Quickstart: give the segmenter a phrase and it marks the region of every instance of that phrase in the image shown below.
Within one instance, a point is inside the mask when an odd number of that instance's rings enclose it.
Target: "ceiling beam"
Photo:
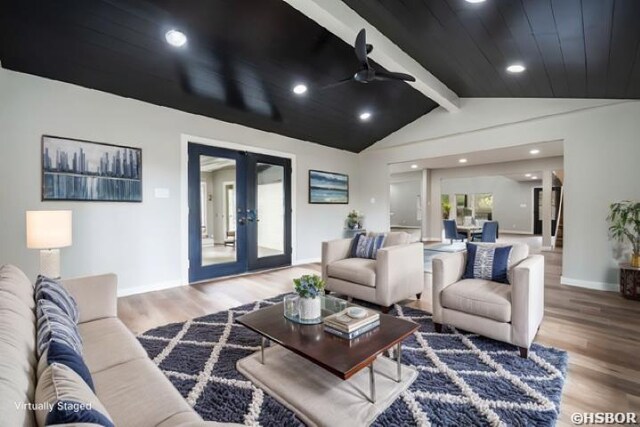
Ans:
[[[349,44],[353,45],[358,32],[364,27],[367,32],[367,42],[375,47],[369,57],[391,71],[408,73],[416,77],[416,82],[408,82],[412,87],[431,99],[450,112],[456,112],[460,109],[458,96],[443,83],[368,22],[340,0],[282,0]]]

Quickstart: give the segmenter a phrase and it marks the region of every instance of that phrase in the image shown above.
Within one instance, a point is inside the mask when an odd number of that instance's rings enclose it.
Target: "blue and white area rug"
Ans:
[[[450,328],[444,334],[435,333],[430,313],[397,305],[391,314],[417,322],[422,328],[403,343],[403,362],[419,369],[419,378],[375,421],[374,426],[440,425],[547,426],[554,425],[559,413],[560,400],[566,372],[567,354],[563,351],[534,344],[531,349],[529,359],[520,358],[516,347]],[[205,420],[267,426],[290,426],[303,425],[294,414],[251,383],[236,370],[236,362],[259,349],[260,337],[235,322],[235,317],[281,301],[280,296],[183,322],[167,325],[147,331],[138,337],[148,354],[186,399]]]

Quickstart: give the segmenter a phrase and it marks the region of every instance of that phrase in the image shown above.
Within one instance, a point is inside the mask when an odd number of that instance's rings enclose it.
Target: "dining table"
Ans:
[[[482,226],[478,225],[458,225],[457,228],[458,232],[466,233],[467,235],[467,240],[471,242],[473,234],[480,233],[482,232]]]

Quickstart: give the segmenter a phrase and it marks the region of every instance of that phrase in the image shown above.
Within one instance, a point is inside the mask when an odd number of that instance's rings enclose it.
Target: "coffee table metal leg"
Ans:
[[[261,337],[261,362],[264,366],[264,351],[266,342],[266,338],[265,337]]]
[[[369,366],[370,387],[370,392],[371,394],[370,399],[371,403],[375,403],[376,399],[375,381],[374,368],[374,362],[372,362]]]
[[[397,383],[401,382],[402,378],[402,367],[401,362],[402,350],[401,343],[399,343],[398,342],[396,351],[397,367]]]

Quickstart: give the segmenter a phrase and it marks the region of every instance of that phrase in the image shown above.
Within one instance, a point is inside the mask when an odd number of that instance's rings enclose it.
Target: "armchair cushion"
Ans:
[[[463,278],[468,279],[484,279],[502,283],[509,283],[508,276],[508,265],[512,246],[479,245],[467,243],[467,262],[465,272]]]
[[[491,319],[502,322],[511,322],[511,294],[512,288],[503,284],[487,280],[479,279],[465,279],[447,286],[441,293],[441,302],[443,307],[462,312]]]
[[[330,263],[327,268],[328,276],[350,282],[374,288],[376,283],[376,260],[361,258],[347,258]]]

